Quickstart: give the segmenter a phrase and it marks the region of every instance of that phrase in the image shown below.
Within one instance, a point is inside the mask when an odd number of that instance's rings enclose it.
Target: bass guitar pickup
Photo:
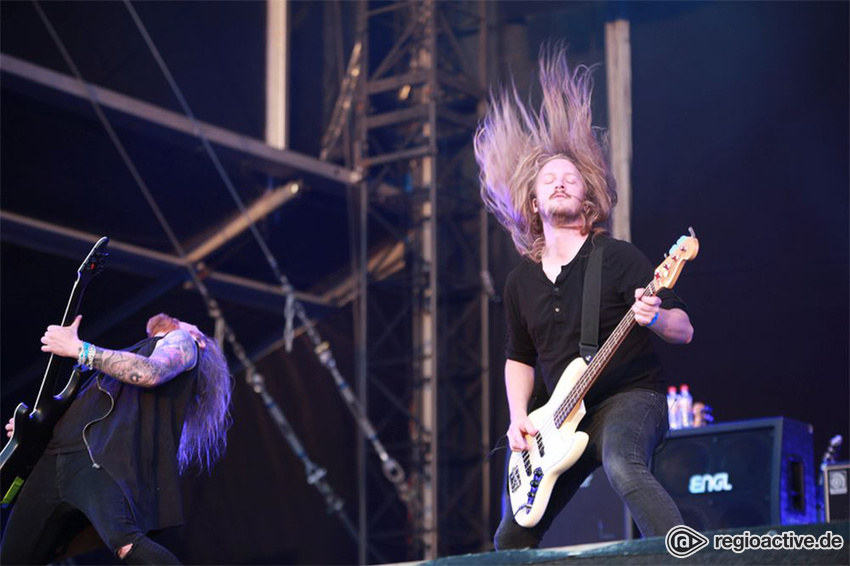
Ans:
[[[545,454],[545,450],[542,435],[539,431],[535,436],[535,437],[539,452],[539,454],[542,458]]]
[[[527,476],[532,476],[531,460],[528,451],[522,451],[521,456],[523,460],[525,471]]]
[[[509,485],[511,493],[516,492],[521,486],[521,480],[519,468],[516,465],[511,471],[509,475]]]

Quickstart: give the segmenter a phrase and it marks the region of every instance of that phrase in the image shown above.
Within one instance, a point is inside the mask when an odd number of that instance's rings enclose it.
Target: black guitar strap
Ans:
[[[580,343],[580,356],[589,364],[599,349],[599,325],[601,282],[601,273],[604,245],[604,239],[600,238],[598,242],[594,242],[594,246],[589,259],[584,281],[582,312],[582,327]]]

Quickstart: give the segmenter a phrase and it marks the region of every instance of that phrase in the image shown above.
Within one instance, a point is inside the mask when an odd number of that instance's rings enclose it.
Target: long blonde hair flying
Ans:
[[[605,158],[601,131],[593,127],[591,111],[592,69],[579,65],[574,72],[570,72],[564,48],[542,48],[539,60],[539,77],[543,99],[537,112],[521,100],[512,80],[510,88],[491,93],[491,106],[478,128],[474,141],[475,156],[480,168],[481,196],[487,208],[511,235],[518,252],[539,263],[545,249],[542,222],[532,205],[537,174],[545,163],[557,157],[569,159],[579,171],[585,184],[586,194],[582,209],[584,221],[582,234],[606,232],[609,217],[617,198],[614,180]]]

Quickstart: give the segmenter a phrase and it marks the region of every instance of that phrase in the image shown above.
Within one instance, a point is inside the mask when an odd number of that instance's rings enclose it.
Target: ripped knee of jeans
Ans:
[[[116,553],[119,558],[123,560],[132,549],[133,547],[133,543],[130,543],[119,548]]]

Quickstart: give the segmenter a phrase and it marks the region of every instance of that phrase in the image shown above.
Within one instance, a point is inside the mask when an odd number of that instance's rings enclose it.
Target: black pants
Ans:
[[[0,561],[3,565],[16,564],[45,564],[55,559],[56,552],[62,550],[89,522],[111,552],[117,553],[122,546],[149,541],[137,525],[126,497],[118,485],[104,469],[95,469],[85,451],[68,454],[52,455],[46,454],[40,459],[21,490],[8,521],[0,554]]]
[[[589,434],[589,443],[584,453],[576,463],[559,477],[553,490],[549,504],[540,522],[532,528],[525,528],[517,524],[509,506],[494,537],[497,550],[537,547],[556,516],[567,504],[589,474],[602,465],[612,486],[628,507],[643,536],[663,536],[671,528],[684,522],[674,502],[648,470],[648,463],[656,447],[661,443],[668,429],[666,397],[661,393],[637,389],[616,394],[608,398],[586,415],[579,425],[579,429]]]

